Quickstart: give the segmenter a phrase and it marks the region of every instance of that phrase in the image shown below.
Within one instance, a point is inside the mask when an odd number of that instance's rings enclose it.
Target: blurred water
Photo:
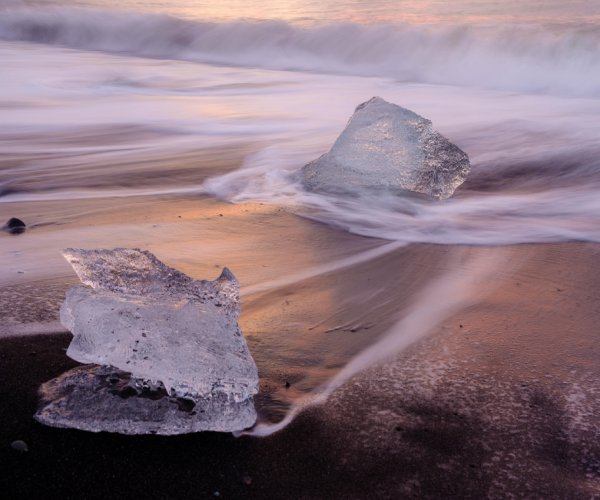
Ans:
[[[405,23],[393,22],[368,24],[368,16],[355,22],[340,22],[334,14],[324,22],[306,25],[277,20],[260,21],[235,19],[216,21],[206,18],[178,18],[155,13],[56,6],[51,7],[11,7],[0,9],[0,40],[27,42],[145,57],[242,67],[314,72],[329,74],[382,77],[402,82],[412,82],[579,96],[600,97],[600,26],[593,16],[581,22],[569,22],[578,17],[562,17],[562,23],[520,23],[497,20],[492,24],[473,22],[467,17],[454,23]]]
[[[362,23],[383,22],[498,22],[507,21],[516,22],[547,21],[555,22],[597,20],[600,15],[600,6],[597,2],[586,0],[572,0],[568,2],[556,0],[533,0],[526,2],[515,0],[500,1],[496,0],[375,0],[367,2],[360,0],[225,0],[218,2],[191,0],[159,0],[152,2],[138,0],[4,0],[14,5],[32,5],[36,6],[71,5],[111,8],[126,8],[131,10],[162,13],[182,17],[216,20],[247,19],[273,19],[297,22],[350,21]]]
[[[234,202],[254,200],[289,205],[297,212],[360,234],[405,242],[464,243],[503,243],[599,239],[597,189],[600,180],[597,129],[600,106],[600,29],[595,2],[443,2],[338,2],[193,2],[185,0],[153,2],[84,0],[79,2],[15,1],[3,4],[0,19],[0,56],[3,62],[3,77],[0,81],[0,202],[161,193],[207,193]],[[304,192],[298,182],[299,168],[327,150],[357,105],[377,94],[433,120],[434,126],[468,153],[474,166],[467,182],[447,203],[431,204],[410,198],[338,199]],[[195,158],[210,149],[245,144],[248,152],[243,167],[235,172],[194,170]]]
[[[157,193],[208,193],[235,202],[255,200],[289,205],[303,214],[366,235],[407,242],[464,243],[516,243],[525,241],[598,240],[600,236],[598,190],[600,178],[597,131],[600,102],[597,98],[517,93],[456,86],[401,83],[388,79],[216,66],[189,62],[121,56],[15,42],[3,42],[0,51],[7,77],[0,81],[2,120],[0,127],[0,188],[3,192],[0,202]],[[306,193],[298,183],[299,168],[329,149],[357,104],[375,95],[400,104],[433,120],[435,126],[468,153],[474,166],[467,182],[447,203],[431,204],[408,198],[381,198],[375,201],[340,199]],[[202,184],[206,175],[193,168],[211,147],[252,144],[242,168],[232,173],[208,172],[214,179]]]

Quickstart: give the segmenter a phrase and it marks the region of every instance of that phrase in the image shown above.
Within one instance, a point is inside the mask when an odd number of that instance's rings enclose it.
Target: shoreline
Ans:
[[[69,333],[0,337],[0,374],[2,397],[0,412],[0,457],[5,464],[2,489],[14,497],[104,498],[117,494],[122,498],[211,497],[236,497],[351,498],[414,496],[426,498],[503,496],[588,497],[600,493],[600,449],[594,444],[600,429],[600,351],[595,334],[600,312],[595,299],[600,276],[600,245],[589,243],[527,244],[504,247],[479,247],[412,244],[348,266],[335,264],[381,248],[387,243],[354,235],[261,203],[233,205],[204,197],[162,197],[120,201],[48,202],[27,209],[58,219],[59,224],[41,226],[16,237],[3,236],[16,262],[32,267],[0,288],[3,319],[26,329],[27,318],[54,321],[66,289],[79,282],[58,251],[82,241],[89,247],[141,246],[154,252],[168,264],[196,278],[213,279],[226,264],[249,290],[259,290],[243,297],[240,325],[260,371],[260,392],[255,400],[261,421],[281,420],[290,405],[332,377],[351,359],[382,336],[411,308],[429,282],[453,269],[469,273],[479,257],[501,259],[494,280],[473,285],[477,302],[444,319],[425,339],[348,380],[325,404],[307,409],[281,431],[264,439],[205,433],[167,438],[88,433],[44,427],[33,420],[39,385],[76,365],[64,352],[70,340]],[[20,454],[9,447],[15,439],[24,439],[31,451]],[[307,280],[284,279],[305,271]],[[36,262],[49,263],[40,271]]]
[[[600,403],[591,397],[600,394],[598,361],[600,353],[591,325],[600,317],[600,310],[582,285],[597,278],[585,268],[600,252],[597,245],[572,243],[561,245],[535,245],[517,250],[529,253],[517,272],[500,275],[498,286],[482,302],[446,319],[429,337],[390,360],[364,371],[339,389],[326,404],[308,409],[282,431],[264,439],[207,433],[165,438],[153,436],[124,436],[48,428],[33,421],[39,384],[77,364],[63,354],[71,336],[67,334],[1,339],[0,378],[4,380],[1,422],[7,478],[4,491],[36,499],[53,494],[69,497],[101,498],[112,493],[128,499],[140,495],[153,498],[189,496],[192,490],[200,496],[240,497],[351,498],[413,496],[428,498],[535,495],[551,498],[592,496],[600,491],[598,468],[600,453],[593,440],[600,428],[597,418]],[[21,455],[7,446],[14,439],[25,439],[31,450]],[[565,324],[585,332],[576,341],[564,335]],[[556,366],[559,359],[569,360],[570,366]],[[578,264],[562,265],[576,255]],[[523,302],[536,291],[535,303]],[[536,303],[545,304],[541,312]]]
[[[288,427],[270,437],[256,438],[204,433],[169,438],[99,434],[45,427],[33,421],[39,384],[77,365],[64,354],[70,334],[0,338],[0,378],[7,381],[3,386],[2,426],[5,490],[17,497],[41,498],[49,496],[99,498],[108,496],[157,498],[190,496],[192,491],[202,497],[235,497],[352,498],[414,496],[426,498],[540,495],[549,498],[585,498],[600,493],[600,450],[593,444],[600,427],[599,351],[594,332],[600,313],[592,292],[600,277],[595,269],[600,246],[588,242],[507,247],[466,247],[457,265],[468,269],[471,256],[502,252],[515,264],[500,270],[492,291],[482,295],[479,302],[447,318],[423,340],[398,355],[353,377],[324,404],[302,412]],[[433,245],[411,245],[371,261],[252,296],[243,305],[242,327],[261,372],[261,393],[256,399],[257,407],[275,406],[260,418],[278,419],[285,409],[283,380],[291,379],[294,397],[300,396],[339,369],[346,360],[386,330],[385,320],[367,330],[353,328],[394,309],[407,309],[414,295],[434,276],[448,267],[455,249]],[[312,372],[288,359],[282,364],[268,364],[283,341],[286,350],[303,348],[287,344],[304,328],[306,361],[317,355]],[[339,302],[337,314],[313,321],[336,302],[330,299],[343,290],[347,300]],[[26,441],[31,451],[20,454],[8,446],[14,438]],[[394,300],[385,304],[377,290],[393,290]],[[380,282],[368,299],[363,293],[370,280]],[[345,352],[332,355],[330,349],[343,341]],[[312,310],[325,297],[314,293],[330,294],[329,300]],[[349,325],[339,322],[353,312]]]

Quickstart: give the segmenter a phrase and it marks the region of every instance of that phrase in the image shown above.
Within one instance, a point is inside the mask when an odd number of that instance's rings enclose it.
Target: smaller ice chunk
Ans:
[[[303,167],[303,183],[308,190],[344,193],[371,190],[410,191],[424,194],[435,199],[444,199],[450,197],[458,186],[463,183],[470,170],[470,164],[467,154],[433,129],[430,121],[409,110],[386,101],[379,97],[374,97],[356,108],[345,129],[335,142],[330,151]]]
[[[80,362],[93,364],[88,371],[77,370],[63,376],[60,383],[46,383],[53,389],[42,396],[47,405],[35,417],[50,425],[66,426],[65,421],[78,422],[77,428],[133,433],[155,430],[169,434],[199,430],[238,430],[251,426],[256,418],[252,398],[258,391],[257,369],[237,322],[239,314],[239,284],[233,274],[225,267],[220,277],[213,281],[198,281],[164,264],[148,251],[118,248],[113,250],[91,250],[67,249],[63,253],[85,285],[69,289],[60,313],[61,321],[74,335],[66,355]],[[123,394],[106,382],[107,376],[99,367],[127,377],[127,384],[136,397],[125,406],[118,398]],[[174,413],[180,421],[159,424],[162,415],[167,418],[183,400],[203,410],[185,418],[179,413]],[[112,400],[121,413],[115,421],[101,413],[110,409]],[[100,413],[91,421],[87,416],[90,405]],[[67,416],[56,409],[64,406],[74,410]],[[138,421],[138,429],[133,429],[124,422]],[[65,388],[65,384],[71,387],[81,384],[76,390]],[[135,412],[127,417],[127,408]],[[95,428],[100,421],[105,427]],[[56,396],[56,402],[48,394]],[[236,411],[240,418],[235,420]]]

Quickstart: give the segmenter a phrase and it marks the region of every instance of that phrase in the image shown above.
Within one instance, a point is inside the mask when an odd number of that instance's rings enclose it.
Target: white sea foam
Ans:
[[[600,204],[597,179],[582,185],[568,183],[553,186],[552,164],[537,179],[537,189],[506,188],[488,192],[473,192],[440,202],[431,202],[406,196],[350,197],[309,193],[304,190],[298,178],[298,170],[303,164],[288,152],[279,153],[276,148],[268,148],[247,160],[245,168],[205,182],[205,191],[237,203],[256,200],[287,205],[305,216],[340,227],[358,234],[406,243],[473,244],[510,244],[531,242],[584,241],[600,241]]]
[[[334,22],[312,26],[300,26],[281,21],[246,21],[212,22],[176,18],[164,15],[64,7],[46,8],[6,8],[0,17],[0,40],[32,42],[158,58],[175,59],[248,67],[386,77],[405,81],[535,92],[542,92],[588,96],[600,96],[600,28],[592,24],[571,24],[559,26],[529,25],[503,23],[492,25],[417,25],[401,24],[367,25]]]
[[[336,375],[310,394],[294,403],[283,420],[275,424],[261,423],[243,434],[262,437],[275,433],[286,427],[303,411],[312,406],[324,404],[332,393],[355,375],[398,354],[430,333],[435,327],[452,314],[474,302],[481,299],[481,284],[486,283],[486,288],[489,293],[493,275],[500,269],[506,270],[510,257],[510,251],[503,254],[485,255],[467,261],[466,267],[460,266],[460,255],[455,255],[453,262],[449,263],[452,270],[437,279],[419,294],[412,307],[405,311],[403,317],[380,339],[353,358]]]

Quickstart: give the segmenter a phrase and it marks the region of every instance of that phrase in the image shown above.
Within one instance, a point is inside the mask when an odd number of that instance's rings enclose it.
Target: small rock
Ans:
[[[11,443],[11,448],[19,452],[28,452],[29,450],[27,445],[24,441],[20,440],[16,440]]]
[[[11,234],[19,234],[23,233],[26,229],[26,224],[21,220],[17,218],[10,218],[5,225],[5,229]]]

